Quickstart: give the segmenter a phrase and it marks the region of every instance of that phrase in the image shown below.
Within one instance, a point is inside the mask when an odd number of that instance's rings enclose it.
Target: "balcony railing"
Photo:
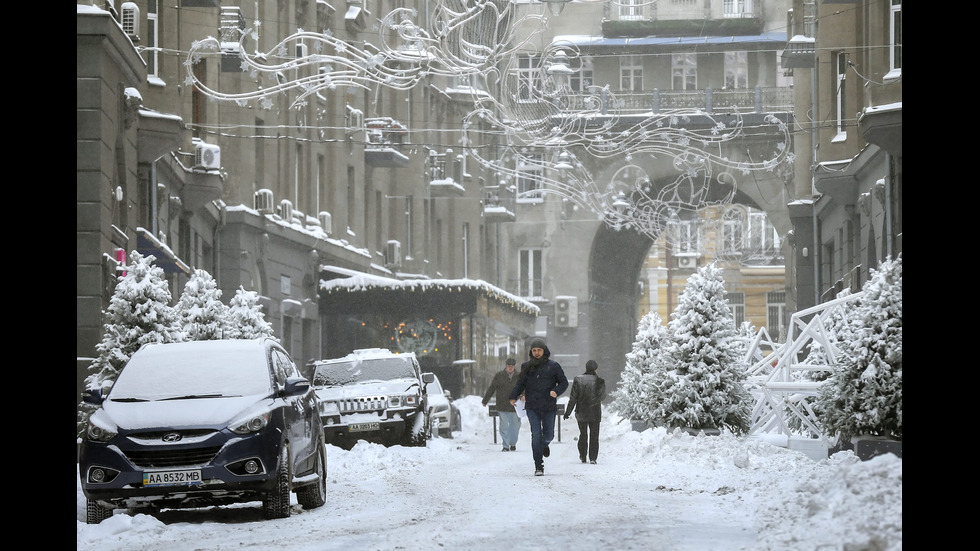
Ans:
[[[752,89],[715,90],[710,88],[704,89],[680,91],[671,90],[663,91],[657,89],[642,92],[628,91],[611,91],[607,95],[599,91],[600,102],[609,102],[599,107],[605,112],[620,114],[636,114],[646,112],[659,113],[679,109],[692,110],[699,109],[707,113],[753,113],[792,112],[794,104],[793,89],[788,87],[756,87]],[[594,93],[568,96],[567,112],[580,112],[587,108],[586,99],[596,97]]]

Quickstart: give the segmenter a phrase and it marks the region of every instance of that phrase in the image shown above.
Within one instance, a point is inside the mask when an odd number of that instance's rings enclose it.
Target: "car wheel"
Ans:
[[[321,440],[318,444],[318,449],[316,461],[315,473],[318,479],[315,483],[302,487],[297,490],[297,501],[306,509],[312,509],[324,505],[326,498],[326,449]]]
[[[444,429],[440,429],[439,432],[439,436],[443,438],[452,439],[453,437],[452,430],[448,428]]]
[[[411,446],[423,447],[427,446],[427,441],[431,436],[431,427],[426,419],[426,414],[418,413],[413,418],[406,421],[406,445]]]
[[[264,513],[266,519],[288,518],[290,515],[290,489],[291,475],[290,460],[287,445],[283,444],[275,474],[275,487],[264,497],[263,504]]]
[[[91,500],[87,500],[86,515],[86,524],[97,524],[113,515],[113,509],[100,505],[97,501]]]

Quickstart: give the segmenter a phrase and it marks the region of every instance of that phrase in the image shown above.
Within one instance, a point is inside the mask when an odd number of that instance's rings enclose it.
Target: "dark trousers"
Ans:
[[[596,460],[598,455],[599,441],[599,430],[600,420],[594,420],[592,421],[578,421],[578,425],[580,433],[577,444],[580,458],[584,461],[587,458],[592,461]]]

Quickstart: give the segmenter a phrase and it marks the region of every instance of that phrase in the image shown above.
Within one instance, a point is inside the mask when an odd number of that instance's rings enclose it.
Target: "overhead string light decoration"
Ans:
[[[582,85],[573,90],[570,77],[587,61],[573,44],[554,42],[537,52],[534,39],[543,32],[558,0],[521,5],[527,13],[518,14],[516,5],[508,0],[440,0],[420,24],[417,10],[397,7],[378,20],[378,43],[344,41],[330,34],[297,30],[266,53],[248,53],[244,43],[248,37],[257,43],[259,24],[243,33],[231,49],[238,50],[242,69],[260,82],[276,83],[250,91],[226,93],[206,87],[194,74],[194,65],[204,57],[230,48],[226,37],[194,41],[185,62],[187,83],[213,99],[270,109],[275,98],[288,91],[296,94],[290,106],[304,106],[309,97],[342,87],[370,89],[379,86],[405,91],[427,82],[429,77],[468,77],[479,86],[472,89],[473,110],[461,121],[461,142],[468,158],[493,171],[500,182],[524,198],[557,195],[579,209],[586,209],[615,229],[631,228],[654,239],[664,235],[665,225],[683,212],[733,201],[739,176],[756,171],[788,170],[792,163],[789,126],[773,114],[751,131],[780,135],[778,145],[760,161],[730,160],[723,148],[746,136],[745,120],[737,110],[718,117],[700,109],[642,110],[627,107],[608,86]],[[661,175],[655,183],[640,165],[650,158],[670,159],[675,175],[666,182]],[[489,129],[499,137],[501,147],[485,149],[469,146],[480,141],[469,134]],[[623,166],[599,183],[587,167],[609,166],[613,158]],[[309,53],[294,58],[299,43],[306,44]],[[532,67],[519,65],[530,56],[539,61]],[[517,186],[532,177],[533,186]],[[696,116],[698,125],[688,124]]]

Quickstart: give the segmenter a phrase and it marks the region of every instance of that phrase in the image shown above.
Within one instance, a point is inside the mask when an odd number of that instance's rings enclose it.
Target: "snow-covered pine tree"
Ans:
[[[736,435],[749,431],[753,398],[746,388],[747,370],[744,359],[746,349],[744,340],[737,330],[726,296],[721,268],[712,263],[699,269],[690,277],[668,324],[669,341],[664,359],[661,363],[664,367],[651,373],[648,395],[650,413],[654,423],[668,428],[727,429]]]
[[[98,355],[88,369],[90,373],[85,380],[85,388],[90,389],[101,389],[104,393],[109,390],[121,370],[136,351],[146,343],[155,342],[164,343],[185,341],[186,337],[180,327],[176,312],[170,304],[172,296],[162,268],[153,264],[154,256],[142,256],[138,251],[131,251],[130,263],[126,268],[126,275],[118,280],[108,308],[103,312],[104,332],[101,342],[95,346]],[[89,417],[96,407],[81,401],[79,408],[78,434],[85,430]]]
[[[210,273],[202,269],[196,269],[191,275],[184,287],[183,291],[175,306],[175,310],[180,320],[181,326],[187,336],[188,340],[218,340],[225,338],[224,331],[228,315],[228,306],[221,302],[222,291],[218,287],[216,282]]]
[[[838,436],[846,441],[856,436],[873,435],[898,440],[902,440],[902,259],[900,254],[895,260],[888,258],[875,269],[870,270],[870,277],[863,287],[863,296],[857,300],[854,314],[850,316],[847,337],[838,336],[841,353],[838,362],[839,369],[833,372],[821,389],[818,403],[821,414],[820,419],[827,434]]]
[[[655,369],[664,345],[667,340],[667,331],[658,312],[649,312],[641,318],[631,352],[626,354],[626,364],[617,389],[611,393],[612,400],[609,407],[625,419],[641,420],[645,421],[649,420],[649,414],[646,409],[645,394],[646,377]]]
[[[262,307],[258,302],[258,293],[254,291],[247,291],[241,285],[229,303],[228,315],[226,316],[227,324],[225,328],[225,337],[231,339],[251,339],[261,337],[274,337],[274,332],[272,326],[264,318]]]

